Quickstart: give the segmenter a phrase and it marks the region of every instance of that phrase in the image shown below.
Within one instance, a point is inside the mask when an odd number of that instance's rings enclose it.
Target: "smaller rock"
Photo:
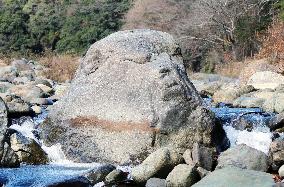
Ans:
[[[8,91],[8,89],[12,87],[14,85],[8,82],[0,82],[0,93],[4,93]]]
[[[246,85],[247,86],[237,87],[239,86],[229,87],[228,88],[226,87],[222,88],[218,91],[214,93],[213,98],[214,102],[218,103],[220,102],[229,103],[233,103],[234,101],[234,100],[243,95],[255,91],[255,90],[252,86]]]
[[[210,171],[212,170],[215,161],[214,159],[215,154],[216,156],[216,152],[215,148],[211,148],[205,147],[196,143],[193,146],[192,153],[192,157],[193,163]]]
[[[13,79],[12,83],[17,85],[21,84],[25,84],[29,82],[30,82],[29,78],[25,77],[17,77]]]
[[[272,98],[265,101],[263,105],[263,109],[267,112],[273,112],[280,113],[284,112],[284,97],[283,93],[275,93]]]
[[[238,167],[243,169],[247,169],[266,172],[268,170],[269,164],[268,156],[264,153],[260,151],[250,147],[244,144],[242,144],[231,148],[224,152],[220,154],[220,155],[218,159],[218,164],[216,168],[219,169],[228,166],[233,166]]]
[[[135,182],[139,184],[145,184],[148,179],[155,177],[162,178],[166,178],[166,177],[175,166],[183,162],[182,155],[181,155],[175,151],[168,148],[162,148],[158,150],[149,155],[141,164],[137,166],[132,169],[132,177],[134,181]]]
[[[271,118],[268,125],[271,130],[277,130],[275,129],[282,128],[284,125],[284,113],[279,113],[281,114],[276,114],[275,116]]]
[[[166,179],[166,186],[169,187],[187,187],[192,186],[192,185],[200,180],[200,178],[195,166],[191,166],[186,164],[181,164],[177,166],[169,173],[169,174]]]
[[[116,169],[115,166],[114,166],[110,164],[106,164],[106,165],[101,166],[98,168],[92,171],[88,172],[85,176],[91,183],[93,185],[94,185],[100,182],[104,181],[104,180],[109,173]]]
[[[0,98],[0,145],[3,139],[3,137],[7,129],[8,123],[8,116],[7,116],[8,114],[7,107],[5,103],[1,97]]]
[[[31,107],[35,114],[41,114],[42,112],[42,108],[39,106],[35,105]]]
[[[68,83],[63,84],[59,84],[54,87],[54,89],[55,91],[53,96],[52,97],[53,99],[57,99],[58,100],[63,97],[65,93],[67,93],[68,90],[70,86],[71,85]]]
[[[20,162],[18,157],[17,155],[11,147],[5,142],[6,143],[1,143],[0,148],[0,168],[13,168],[18,167],[20,166]]]
[[[235,167],[224,167],[226,168],[216,170],[212,172],[197,183],[192,186],[195,187],[271,187],[275,185],[275,183],[272,175],[264,172],[250,170],[242,169]]]
[[[22,135],[18,133],[15,133],[10,136],[11,148],[15,151],[21,162],[34,165],[46,164],[49,160],[47,154],[43,151],[41,147],[35,140],[27,138]]]
[[[255,73],[250,77],[248,82],[247,85],[250,85],[257,89],[264,89],[269,88],[274,89],[276,88],[284,82],[284,76],[283,76],[280,74],[270,71],[260,71],[262,72],[257,72]]]
[[[19,60],[15,60],[11,62],[11,65],[16,68],[18,69],[16,70],[22,71],[31,70],[31,66],[29,65],[27,60],[25,59],[21,59]]]
[[[40,78],[37,78],[34,83],[34,85],[40,85],[38,84],[44,85],[50,88],[52,88],[53,87],[51,83],[53,81],[49,80]]]
[[[284,141],[280,139],[277,139],[271,143],[270,146],[269,152],[271,160],[272,160],[272,169],[277,171],[284,163]]]
[[[279,168],[278,172],[280,177],[284,177],[284,165],[283,165]]]
[[[183,156],[185,163],[189,165],[195,165],[195,163],[193,161],[192,157],[192,153],[190,149],[188,149],[184,152]]]
[[[127,178],[127,174],[122,171],[122,170],[121,170],[118,169],[114,170],[108,174],[105,178],[105,183],[108,184],[115,184],[125,181]]]
[[[166,187],[166,180],[164,179],[155,178],[151,178],[147,181],[146,186],[147,187]]]
[[[27,103],[19,97],[15,96],[11,96],[11,99],[13,99],[9,102],[7,102],[8,111],[9,115],[16,116],[21,116],[28,115],[32,114],[32,110],[28,103]]]
[[[1,67],[0,70],[0,80],[3,81],[7,81],[9,82],[13,80],[18,74],[18,72],[16,68],[12,66],[3,66],[5,67]]]
[[[201,167],[197,167],[197,171],[200,177],[201,178],[203,178],[212,172],[208,171],[205,169]]]
[[[262,98],[248,97],[242,96],[240,97],[235,100],[234,99],[233,106],[236,107],[240,107],[253,108],[260,107],[260,109],[263,105],[265,101],[266,100]]]
[[[36,86],[40,88],[42,91],[43,89],[43,92],[47,94],[51,94],[53,92],[53,88],[45,85],[43,84],[37,84]]]
[[[8,92],[9,94],[14,95],[21,97],[24,101],[29,102],[30,102],[31,99],[36,98],[42,98],[46,96],[42,89],[31,84],[27,84],[23,85],[16,85],[9,89]]]

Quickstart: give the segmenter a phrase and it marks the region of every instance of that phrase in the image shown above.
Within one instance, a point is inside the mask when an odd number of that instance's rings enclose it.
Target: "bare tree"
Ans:
[[[233,55],[234,59],[240,59],[240,53],[238,48],[239,42],[237,36],[237,30],[241,19],[250,16],[256,19],[260,19],[265,9],[270,4],[277,0],[200,0],[195,2],[193,10],[195,11],[192,26],[198,29],[203,32],[202,36],[188,36],[189,38],[197,40],[204,40],[204,42],[210,42],[213,44],[217,44],[221,46],[227,46],[231,48]]]

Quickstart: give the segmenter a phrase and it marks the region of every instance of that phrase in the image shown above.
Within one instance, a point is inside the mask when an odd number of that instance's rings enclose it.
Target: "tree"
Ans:
[[[120,29],[122,24],[122,20],[124,13],[128,10],[129,4],[129,0],[108,0],[104,1],[98,1],[91,3],[88,1],[82,1],[81,4],[77,4],[75,9],[73,8],[74,4],[69,4],[69,11],[67,10],[72,16],[68,16],[62,28],[62,32],[60,34],[61,39],[56,47],[59,52],[66,51],[70,53],[84,53],[88,47],[93,43],[102,38]]]
[[[9,54],[14,51],[23,51],[21,52],[26,53],[29,51],[30,45],[29,35],[28,30],[28,26],[27,24],[29,19],[29,15],[25,14],[22,9],[26,2],[27,1],[19,0],[7,0],[5,1],[1,1],[0,16],[0,50],[2,53]]]
[[[69,53],[82,54],[93,43],[109,34],[114,32],[120,29],[124,13],[129,9],[131,0],[0,0],[0,53],[4,54],[19,53],[21,56],[30,53],[43,53],[48,50],[63,53]]]
[[[256,33],[266,28],[269,23],[270,23],[271,19],[270,11],[272,6],[275,1],[273,0],[249,0],[251,1],[243,0],[200,0],[195,5],[195,9],[197,17],[196,18],[194,27],[199,27],[201,30],[205,30],[206,35],[202,38],[198,37],[191,37],[194,39],[200,39],[213,44],[221,47],[225,50],[230,50],[235,60],[241,60],[245,56],[256,51],[255,40]]]
[[[30,16],[28,24],[30,34],[30,38],[32,43],[32,52],[36,53],[40,53],[46,50],[55,50],[56,45],[59,40],[60,31],[64,22],[65,18],[64,13],[64,8],[61,0],[29,0],[24,7],[23,10]]]

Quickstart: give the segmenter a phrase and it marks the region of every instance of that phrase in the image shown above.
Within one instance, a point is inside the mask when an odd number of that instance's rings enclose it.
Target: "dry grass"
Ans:
[[[40,58],[39,57],[38,62],[48,68],[44,71],[44,76],[47,78],[60,82],[64,82],[73,78],[77,68],[78,68],[79,62],[79,58],[78,56],[66,55],[46,55]]]
[[[236,78],[238,78],[242,69],[244,68],[245,64],[245,62],[227,62],[229,63],[222,64],[218,64],[215,70],[216,72],[216,73],[220,74],[224,76]]]

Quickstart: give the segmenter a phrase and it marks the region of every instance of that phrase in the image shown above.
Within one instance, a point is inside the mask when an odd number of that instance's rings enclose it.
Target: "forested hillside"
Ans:
[[[115,31],[119,30],[122,24],[122,18],[124,14],[128,9],[130,4],[128,0],[0,0],[0,53],[10,55],[14,53],[22,55],[26,55],[32,53],[41,53],[48,50],[58,52],[72,53],[81,54],[85,52],[89,45]]]
[[[168,32],[174,35],[182,45],[183,55],[187,65],[196,71],[202,70],[208,72],[214,71],[215,63],[222,63],[229,60],[236,61],[240,61],[248,57],[251,57],[259,51],[262,45],[261,40],[259,36],[265,33],[267,29],[282,7],[282,18],[283,16],[283,0],[254,0],[250,1],[240,0],[136,0],[133,7],[126,16],[126,23],[123,29],[142,28],[149,28],[161,30]]]
[[[284,20],[284,0],[254,0],[250,1],[240,0],[0,0],[0,55],[21,57],[50,52],[54,54],[70,54],[79,56],[83,54],[90,45],[113,32],[123,29],[149,28],[167,32],[173,35],[181,45],[185,63],[191,70],[196,71],[214,72],[216,65],[229,61],[241,61],[258,53],[265,45],[265,54],[271,53],[271,46],[264,43],[266,41],[274,42],[270,39],[262,37],[271,31],[271,25],[275,27],[275,20],[280,17]]]

